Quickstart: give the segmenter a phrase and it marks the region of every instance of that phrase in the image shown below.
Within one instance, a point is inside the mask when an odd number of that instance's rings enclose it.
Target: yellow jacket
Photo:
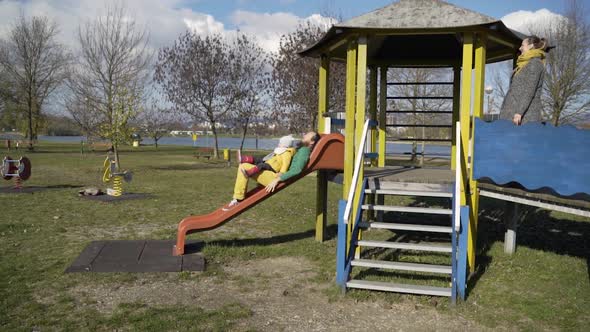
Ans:
[[[292,158],[295,153],[295,148],[289,148],[284,152],[274,156],[265,162],[272,167],[275,172],[280,173],[285,173],[288,171]]]

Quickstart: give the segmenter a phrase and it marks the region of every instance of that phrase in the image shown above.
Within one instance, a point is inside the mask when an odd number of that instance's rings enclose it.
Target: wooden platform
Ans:
[[[80,272],[170,272],[193,271],[204,271],[205,267],[204,257],[198,253],[201,246],[199,242],[187,243],[187,253],[182,256],[171,256],[175,240],[116,240],[114,241],[94,241],[90,243],[67,269],[65,273]]]
[[[382,168],[366,168],[364,174],[368,181],[368,189],[373,190],[391,190],[414,191],[439,192],[452,192],[454,184],[454,173],[452,170],[443,168],[426,168],[412,167],[391,166]]]
[[[414,167],[392,166],[379,168],[365,168],[364,175],[371,180],[378,180],[382,182],[420,183],[447,184],[454,184],[454,171],[446,168],[426,168]]]
[[[453,192],[455,171],[445,168],[428,168],[397,166],[388,166],[381,168],[370,167],[365,169],[364,175],[368,180],[369,189],[374,190],[380,189],[438,191]],[[509,183],[505,185],[498,185],[484,179],[478,182],[478,188],[487,194],[492,192],[523,199],[522,204],[535,206],[585,216],[590,215],[590,194],[577,194],[569,196],[563,196],[556,193],[547,188],[541,188],[537,190],[528,190],[517,183]],[[332,181],[342,185],[342,174],[338,174]]]

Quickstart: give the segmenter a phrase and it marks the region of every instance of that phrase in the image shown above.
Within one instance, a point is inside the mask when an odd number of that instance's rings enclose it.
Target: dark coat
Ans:
[[[544,65],[539,58],[533,58],[522,68],[518,74],[514,75],[511,81],[510,86],[500,110],[500,118],[512,121],[514,114],[522,114],[522,123],[542,120],[542,110],[541,95],[543,83],[543,79],[545,70]]]

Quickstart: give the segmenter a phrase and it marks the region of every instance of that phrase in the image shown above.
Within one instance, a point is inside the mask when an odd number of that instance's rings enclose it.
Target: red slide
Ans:
[[[176,256],[184,254],[186,234],[212,229],[220,226],[226,222],[288,186],[308,174],[319,169],[334,170],[343,170],[344,164],[344,137],[340,134],[334,133],[323,135],[311,152],[310,159],[305,169],[298,175],[284,182],[279,183],[274,192],[268,194],[261,185],[246,194],[246,198],[238,205],[227,211],[223,211],[224,206],[206,215],[185,217],[178,225],[177,241],[172,254]]]

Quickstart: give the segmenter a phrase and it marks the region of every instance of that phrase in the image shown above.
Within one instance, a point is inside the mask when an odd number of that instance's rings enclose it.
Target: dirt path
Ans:
[[[156,280],[148,274],[142,275],[132,283],[123,285],[91,285],[77,286],[69,291],[75,298],[86,298],[85,302],[104,313],[110,313],[121,303],[138,302],[156,306],[198,305],[212,310],[228,304],[239,303],[252,310],[252,316],[238,323],[236,330],[254,329],[264,331],[317,331],[356,330],[361,331],[484,330],[481,326],[461,318],[454,318],[437,312],[434,308],[410,303],[390,304],[383,301],[356,301],[347,296],[331,301],[324,290],[332,285],[328,283],[320,284],[312,280],[316,275],[313,264],[304,258],[281,257],[269,259],[255,260],[243,263],[224,266],[222,276],[205,276],[195,279],[179,280],[177,274],[170,274],[170,280]]]

